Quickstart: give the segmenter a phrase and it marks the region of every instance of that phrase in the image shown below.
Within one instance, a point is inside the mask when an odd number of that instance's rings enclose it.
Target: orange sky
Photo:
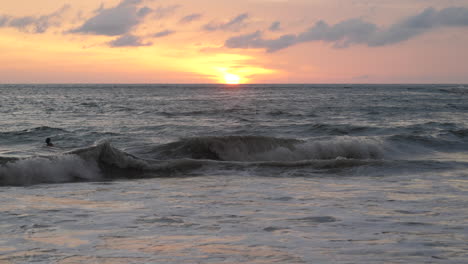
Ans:
[[[468,4],[468,0],[380,0],[376,1],[360,0],[349,1],[337,0],[244,0],[230,1],[208,0],[105,0],[101,2],[93,0],[14,0],[0,0],[0,83],[221,83],[232,82],[253,83],[468,83]]]

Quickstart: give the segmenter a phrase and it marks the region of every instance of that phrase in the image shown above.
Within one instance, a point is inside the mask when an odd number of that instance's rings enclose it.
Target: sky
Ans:
[[[234,1],[208,0],[0,0],[0,83],[350,83],[468,83],[468,0],[238,0]]]

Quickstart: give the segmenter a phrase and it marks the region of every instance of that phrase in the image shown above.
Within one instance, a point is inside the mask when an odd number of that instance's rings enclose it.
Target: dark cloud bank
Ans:
[[[319,21],[312,27],[303,32],[296,34],[283,35],[275,39],[267,39],[263,37],[263,32],[259,31],[253,33],[232,37],[225,42],[225,46],[229,48],[260,48],[265,49],[269,52],[273,52],[301,43],[308,42],[321,41],[333,43],[334,47],[339,48],[345,48],[353,44],[362,44],[373,47],[389,45],[405,41],[432,30],[441,27],[464,27],[468,26],[468,8],[459,7],[461,8],[450,7],[439,11],[433,8],[428,8],[416,15],[407,18],[386,28],[380,28],[375,24],[367,22],[359,18],[346,20],[334,25],[330,25],[323,21]]]

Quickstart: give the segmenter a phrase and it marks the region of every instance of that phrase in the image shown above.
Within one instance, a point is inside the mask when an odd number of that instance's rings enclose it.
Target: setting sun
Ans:
[[[229,73],[228,73],[224,75],[224,80],[226,84],[239,84],[241,80],[241,78],[237,75]]]

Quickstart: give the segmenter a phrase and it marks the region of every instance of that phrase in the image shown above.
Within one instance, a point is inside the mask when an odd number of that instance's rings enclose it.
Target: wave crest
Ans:
[[[295,161],[317,159],[334,159],[339,157],[355,159],[378,159],[384,156],[384,147],[383,143],[377,140],[366,138],[343,137],[331,140],[312,141],[308,142],[295,139],[286,139],[269,137],[249,136],[229,136],[225,137],[202,137],[183,139],[179,141],[156,147],[142,153],[158,159],[169,159],[182,158],[203,159],[227,161]]]
[[[128,174],[128,172],[142,172],[148,169],[149,165],[145,161],[132,156],[113,147],[108,143],[103,143],[98,145],[83,149],[76,150],[62,155],[46,157],[30,157],[25,159],[9,158],[0,158],[0,185],[27,185],[43,183],[56,183],[82,181],[95,181],[104,180],[110,177],[115,178],[123,177],[123,174],[127,175],[140,175],[138,174]]]
[[[269,137],[251,136],[229,136],[225,137],[202,137],[185,139],[175,142],[159,146],[149,150],[145,154],[150,155],[152,159],[142,159],[113,147],[110,143],[106,142],[90,147],[76,150],[56,156],[40,157],[32,157],[24,159],[0,157],[0,186],[9,185],[27,185],[43,183],[57,183],[83,181],[99,181],[120,178],[130,179],[135,178],[170,176],[178,173],[203,167],[212,168],[219,166],[236,167],[243,168],[247,166],[300,167],[306,166],[317,169],[343,168],[373,164],[385,155],[385,145],[381,142],[372,138],[348,137],[342,137],[331,140],[320,140],[308,142],[294,139],[285,139]]]

